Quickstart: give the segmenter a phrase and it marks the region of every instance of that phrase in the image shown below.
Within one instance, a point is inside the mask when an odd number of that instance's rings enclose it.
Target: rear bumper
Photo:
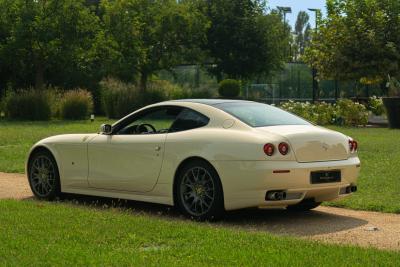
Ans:
[[[221,179],[224,193],[225,209],[232,210],[241,208],[262,206],[267,207],[284,207],[288,205],[296,204],[304,199],[313,198],[318,202],[329,201],[349,196],[352,193],[346,193],[344,188],[356,184],[360,169],[360,162],[358,157],[352,157],[346,160],[304,163],[300,163],[293,161],[213,161],[212,163],[216,169]],[[323,171],[326,170],[341,170],[341,182],[318,184],[311,184],[310,179],[310,173],[313,171]],[[280,190],[286,192],[287,198],[281,201],[268,201],[265,199],[267,191]],[[285,170],[290,171],[285,173],[274,173],[273,170]]]

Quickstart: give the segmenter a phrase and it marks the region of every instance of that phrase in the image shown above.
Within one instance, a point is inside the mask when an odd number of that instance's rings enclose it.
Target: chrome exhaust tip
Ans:
[[[286,192],[282,191],[268,191],[266,194],[265,200],[270,201],[278,201],[286,199]]]

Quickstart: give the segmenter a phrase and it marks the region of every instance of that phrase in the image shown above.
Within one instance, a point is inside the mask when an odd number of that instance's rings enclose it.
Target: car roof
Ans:
[[[169,102],[188,102],[204,104],[212,106],[219,104],[228,103],[233,103],[238,102],[236,103],[242,102],[246,103],[253,102],[253,101],[242,100],[238,100],[220,99],[182,99],[178,100],[173,100]]]

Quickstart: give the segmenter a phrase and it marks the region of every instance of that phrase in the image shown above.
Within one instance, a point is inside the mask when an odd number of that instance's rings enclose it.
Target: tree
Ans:
[[[83,1],[69,0],[38,0],[34,1],[16,0],[0,0],[0,6],[2,11],[1,24],[6,26],[7,31],[1,30],[0,45],[1,69],[0,73],[6,73],[10,74],[9,78],[4,77],[3,83],[7,81],[12,83],[14,87],[25,87],[33,85],[38,89],[49,83],[55,85],[71,86],[84,80],[85,68],[87,67],[86,54],[91,48],[92,41],[99,29],[97,17],[85,7]]]
[[[156,0],[157,1],[139,0],[119,0],[115,1],[103,1],[104,12],[103,19],[107,36],[116,44],[116,51],[119,56],[119,75],[126,79],[135,79],[134,75],[138,73],[140,88],[145,91],[149,76],[160,70],[164,69],[168,70],[176,65],[192,59],[193,53],[190,52],[194,50],[198,51],[198,46],[205,41],[205,32],[207,25],[206,19],[196,7],[194,1]]]
[[[319,31],[315,35],[312,41],[311,47],[306,51],[306,61],[317,68],[320,76],[329,79],[352,80],[357,80],[364,84],[369,84],[378,83],[385,84],[385,81],[388,76],[399,76],[400,72],[400,4],[399,0],[327,0],[327,18],[320,21]]]
[[[305,49],[308,45],[310,41],[311,25],[310,27],[309,19],[309,15],[304,11],[300,11],[298,14],[297,19],[295,25],[295,35],[294,56],[295,60],[298,60],[304,53]]]
[[[261,74],[266,74],[281,67],[284,59],[284,47],[287,47],[289,42],[289,32],[284,31],[286,28],[282,22],[281,18],[275,11],[269,14],[265,14],[265,2],[256,0],[238,0],[234,1],[216,0],[207,0],[207,5],[205,9],[211,24],[207,34],[208,41],[205,48],[209,53],[209,57],[213,64],[209,71],[219,79],[225,74],[227,78],[240,79],[249,79]]]

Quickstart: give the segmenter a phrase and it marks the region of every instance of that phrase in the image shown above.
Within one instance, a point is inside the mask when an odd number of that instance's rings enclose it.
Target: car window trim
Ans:
[[[118,132],[119,131],[134,121],[141,116],[144,116],[149,113],[162,109],[171,108],[181,108],[181,109],[180,113],[186,107],[175,105],[163,105],[161,106],[157,106],[148,108],[135,113],[121,121],[114,125],[113,124],[111,136],[112,135],[133,135],[131,134],[117,134]],[[154,133],[151,135],[158,134],[165,134],[169,132],[169,128],[167,132],[159,133]],[[171,125],[175,122],[176,118],[175,119]]]
[[[179,114],[172,124],[171,125],[170,129],[168,130],[168,134],[183,132],[192,130],[202,128],[208,125],[210,121],[210,118],[202,113],[193,109],[187,107],[183,107],[183,110],[181,112],[186,109],[194,112],[198,114],[199,114],[204,117],[208,120],[206,124],[202,126],[194,128],[183,130],[175,131],[171,131],[170,132],[171,128],[178,118]]]

